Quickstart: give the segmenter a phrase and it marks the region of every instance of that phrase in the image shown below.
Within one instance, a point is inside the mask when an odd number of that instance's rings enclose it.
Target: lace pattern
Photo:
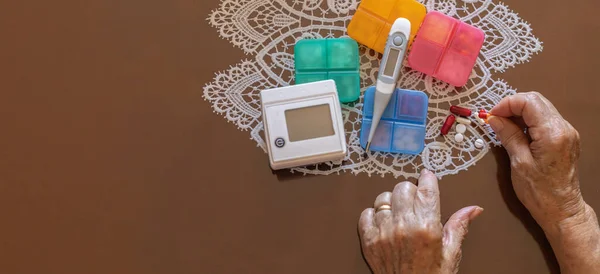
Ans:
[[[486,33],[486,39],[467,86],[457,88],[415,71],[409,69],[407,62],[398,87],[425,91],[430,98],[425,150],[420,155],[412,156],[376,152],[366,156],[359,143],[363,97],[356,103],[343,105],[343,113],[349,149],[348,155],[343,161],[325,163],[306,167],[294,168],[292,172],[326,175],[340,172],[365,173],[372,175],[403,177],[418,177],[421,168],[428,168],[441,177],[459,172],[478,162],[489,150],[489,145],[500,145],[488,125],[476,125],[469,127],[463,143],[455,143],[453,131],[445,137],[438,134],[451,105],[459,105],[477,109],[490,109],[504,97],[516,92],[505,81],[492,78],[492,73],[500,73],[511,67],[528,61],[543,49],[542,42],[533,35],[530,25],[502,3],[494,3],[490,0],[419,0],[430,10],[436,10],[457,18],[481,29]],[[217,74],[213,81],[205,85],[203,96],[212,105],[214,112],[222,115],[241,130],[250,132],[250,138],[266,152],[263,130],[259,93],[265,89],[293,84],[294,64],[293,48],[297,40],[309,38],[330,38],[346,36],[346,28],[360,1],[356,0],[222,0],[220,7],[210,14],[208,21],[218,31],[220,36],[245,52],[250,57]],[[361,83],[363,92],[376,81],[381,55],[361,45]],[[482,149],[477,149],[474,144],[477,139],[484,139],[489,144]]]

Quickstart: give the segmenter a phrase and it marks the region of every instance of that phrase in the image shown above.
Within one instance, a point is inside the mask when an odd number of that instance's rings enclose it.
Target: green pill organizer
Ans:
[[[359,51],[357,42],[349,38],[332,38],[328,39],[305,39],[297,42],[294,49],[295,55],[295,73],[296,84],[301,84],[326,80],[334,80],[338,91],[340,102],[347,103],[357,101],[360,95]]]

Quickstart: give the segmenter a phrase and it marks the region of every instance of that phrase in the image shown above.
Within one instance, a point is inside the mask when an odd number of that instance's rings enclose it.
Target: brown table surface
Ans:
[[[203,85],[212,80],[215,71],[224,70],[247,56],[220,37],[205,21],[209,11],[217,7],[219,0],[140,1],[60,0],[56,1],[4,1],[0,6],[0,250],[0,273],[369,273],[360,251],[355,222],[363,208],[370,206],[378,193],[392,189],[399,179],[346,174],[329,176],[274,175],[268,167],[266,156],[247,135],[212,112],[210,105],[201,98]],[[574,4],[559,0],[537,1],[504,1],[532,25],[535,33],[544,43],[545,50],[528,62],[499,75],[520,91],[537,90],[545,94],[581,133],[583,148],[580,169],[583,193],[588,202],[600,211],[600,186],[594,180],[600,135],[597,119],[600,97],[595,85],[600,64],[597,13],[600,1],[584,0]],[[461,273],[545,273],[556,270],[556,263],[542,232],[515,197],[510,187],[506,153],[499,148],[468,170],[441,180],[443,218],[464,206],[475,204],[485,208],[484,214],[472,224],[464,249]]]

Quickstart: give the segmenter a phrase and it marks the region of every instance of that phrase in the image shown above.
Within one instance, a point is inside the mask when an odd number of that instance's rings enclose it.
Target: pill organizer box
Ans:
[[[359,55],[358,46],[357,42],[349,38],[334,38],[330,39],[309,39],[301,40],[296,43],[294,51],[295,57],[296,84],[301,84],[315,82],[329,79],[334,80],[337,87],[340,102],[347,103],[359,100],[360,92]]]
[[[399,18],[407,18],[411,23],[411,34],[409,44],[411,44],[420,26],[426,15],[427,11],[424,5],[414,0],[363,0],[359,6],[348,27],[348,35],[360,43],[380,53],[384,53],[387,37],[395,20]]]
[[[428,98],[425,93],[418,91],[396,89],[382,117],[371,144],[370,150],[375,151],[417,155],[423,151],[426,131],[426,124],[428,109]],[[363,109],[363,117],[360,138],[360,144],[365,149],[372,121],[375,92],[375,87],[369,87],[365,93]]]
[[[408,59],[409,65],[416,70],[434,77],[455,86],[464,86],[467,82],[483,44],[485,35],[483,31],[458,20],[438,12],[432,11],[427,14],[412,46]]]

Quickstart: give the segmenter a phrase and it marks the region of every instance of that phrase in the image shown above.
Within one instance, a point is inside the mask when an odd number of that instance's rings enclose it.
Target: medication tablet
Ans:
[[[484,120],[480,118],[477,119],[480,125],[485,125],[486,124],[485,120]]]
[[[441,129],[441,135],[445,135],[448,134],[448,133],[454,124],[456,120],[456,116],[450,114],[446,119]]]
[[[467,125],[471,125],[471,120],[461,117],[456,117],[456,121],[461,124]]]
[[[461,116],[467,117],[471,116],[472,112],[471,110],[463,107],[457,106],[451,106],[450,108],[450,112],[456,115]]]
[[[455,142],[460,143],[462,143],[464,140],[464,135],[460,133],[457,133],[454,138]]]
[[[457,124],[456,127],[456,131],[461,134],[464,134],[466,131],[466,126],[463,124]]]
[[[483,148],[485,144],[483,140],[481,139],[477,139],[475,142],[475,147],[479,149]]]

